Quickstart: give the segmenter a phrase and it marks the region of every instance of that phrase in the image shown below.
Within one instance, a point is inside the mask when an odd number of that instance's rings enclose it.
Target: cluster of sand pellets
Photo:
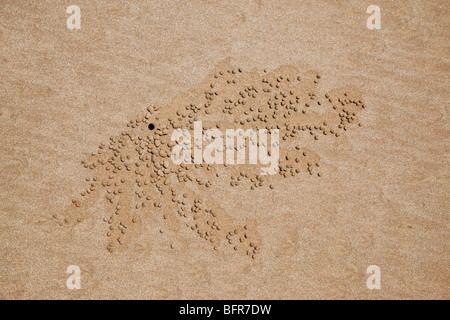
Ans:
[[[87,186],[64,212],[53,217],[61,225],[72,225],[83,222],[87,210],[98,198],[104,198],[109,208],[104,216],[106,248],[111,252],[124,248],[141,233],[141,226],[151,216],[159,215],[164,224],[160,229],[169,228],[175,232],[182,227],[191,229],[192,233],[203,239],[215,250],[234,250],[255,259],[261,251],[261,240],[258,234],[256,223],[249,218],[249,224],[238,225],[230,214],[216,204],[208,189],[220,182],[226,181],[230,188],[266,188],[269,193],[284,178],[291,178],[300,174],[309,174],[319,178],[322,174],[318,155],[304,145],[312,146],[324,139],[336,139],[350,127],[360,125],[357,115],[365,107],[359,94],[353,90],[338,89],[320,96],[316,91],[321,76],[313,72],[302,74],[294,67],[289,66],[281,67],[271,72],[244,71],[230,65],[228,60],[217,65],[215,72],[195,89],[177,96],[168,107],[149,106],[145,113],[131,120],[119,135],[112,137],[81,164],[92,173],[86,180]],[[171,139],[172,132],[179,128],[194,130],[194,121],[202,121],[203,129],[279,129],[280,164],[276,175],[261,175],[257,165],[174,164],[171,158],[171,151],[175,144]]]

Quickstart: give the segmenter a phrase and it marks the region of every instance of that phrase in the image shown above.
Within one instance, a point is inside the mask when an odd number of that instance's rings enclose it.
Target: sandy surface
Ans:
[[[81,30],[67,30],[67,1],[0,1],[0,134],[0,297],[4,299],[61,299],[122,298],[169,299],[288,299],[311,298],[382,299],[449,299],[449,134],[448,130],[449,12],[448,1],[378,1],[382,14],[382,30],[368,30],[366,25],[368,1],[197,1],[193,3],[173,1],[77,1],[82,15]],[[357,123],[340,137],[309,141],[308,149],[320,156],[320,177],[304,172],[289,179],[279,179],[274,189],[219,186],[201,194],[240,226],[250,219],[252,232],[261,248],[255,259],[232,249],[215,250],[187,227],[167,227],[161,209],[150,219],[144,219],[122,250],[108,251],[107,224],[103,221],[109,209],[103,201],[94,201],[84,208],[80,223],[60,223],[72,201],[86,188],[86,178],[93,175],[79,162],[124,130],[128,121],[135,118],[153,104],[170,113],[180,94],[202,86],[228,57],[230,65],[246,70],[271,71],[289,64],[304,73],[312,70],[322,75],[316,91],[322,93],[345,87],[351,92],[362,92],[366,108],[357,115]],[[79,265],[82,273],[82,290],[67,290],[68,265]],[[366,269],[370,264],[381,267],[381,290],[368,290]]]

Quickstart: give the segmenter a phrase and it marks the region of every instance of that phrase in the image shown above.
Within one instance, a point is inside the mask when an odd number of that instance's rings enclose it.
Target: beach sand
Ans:
[[[237,1],[161,2],[85,0],[73,4],[81,8],[81,30],[67,29],[67,1],[0,1],[0,137],[0,299],[449,299],[449,164],[448,81],[449,69],[448,24],[450,17],[447,1],[378,1],[382,18],[380,31],[366,28],[368,1]],[[168,161],[170,131],[178,127],[192,129],[196,117],[209,129],[219,124],[223,128],[280,126],[280,174],[259,178],[257,166],[191,165],[183,171]],[[68,290],[66,269],[73,264],[81,269],[81,290]],[[369,290],[367,268],[373,264],[381,269],[381,289]]]

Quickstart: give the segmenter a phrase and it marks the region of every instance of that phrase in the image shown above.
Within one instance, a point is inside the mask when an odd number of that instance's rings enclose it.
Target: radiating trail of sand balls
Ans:
[[[266,188],[267,192],[275,188],[281,179],[307,173],[320,178],[320,158],[318,154],[306,147],[327,139],[337,138],[351,127],[359,123],[357,115],[365,106],[358,91],[354,89],[338,89],[322,95],[317,92],[317,86],[321,76],[313,72],[302,74],[293,66],[280,67],[272,72],[245,72],[240,68],[232,67],[227,59],[219,64],[211,75],[195,89],[183,93],[176,97],[168,107],[149,106],[145,114],[139,116],[127,123],[127,128],[104,144],[86,160],[82,161],[84,167],[91,170],[91,177],[86,180],[87,186],[63,213],[54,216],[61,226],[74,224],[82,222],[89,207],[100,198],[105,199],[109,208],[103,219],[105,223],[106,248],[111,252],[125,247],[140,233],[143,222],[161,223],[161,233],[164,228],[177,232],[182,226],[191,229],[193,234],[203,239],[215,250],[232,250],[256,259],[263,245],[257,231],[257,222],[252,220],[241,226],[222,208],[218,207],[208,189],[217,183],[225,181],[232,188]],[[194,121],[202,121],[204,130],[213,128],[226,129],[280,129],[280,164],[278,173],[271,176],[261,176],[258,165],[227,165],[187,164],[175,165],[171,160],[171,151],[174,144],[171,140],[172,131],[179,128],[194,130]]]

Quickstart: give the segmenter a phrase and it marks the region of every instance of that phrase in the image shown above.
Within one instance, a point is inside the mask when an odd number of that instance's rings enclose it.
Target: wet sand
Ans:
[[[12,1],[0,2],[0,112],[2,141],[0,157],[0,299],[142,298],[147,299],[294,299],[306,298],[357,299],[447,299],[449,283],[448,216],[448,43],[448,4],[444,1],[382,1],[382,30],[366,29],[368,2],[354,1],[286,1],[220,2],[153,4],[136,1],[80,1],[82,30],[67,30],[66,2],[29,0],[25,6]],[[109,174],[98,151],[149,136],[148,123],[157,124],[154,132],[167,130],[168,118],[182,117],[179,124],[188,127],[191,111],[209,126],[232,123],[238,127],[280,125],[282,150],[281,175],[260,180],[251,166],[224,168],[191,167],[164,184],[175,165],[168,166],[160,152],[163,139],[153,136],[140,151],[157,150],[158,158],[127,159],[128,151],[119,152]],[[366,288],[368,265],[381,267],[381,291]],[[80,266],[82,290],[67,290],[68,265]],[[261,120],[264,115],[273,116],[275,112],[284,119]],[[308,85],[290,76],[292,69]],[[117,138],[129,131],[126,141]],[[228,76],[220,83],[220,71]]]

